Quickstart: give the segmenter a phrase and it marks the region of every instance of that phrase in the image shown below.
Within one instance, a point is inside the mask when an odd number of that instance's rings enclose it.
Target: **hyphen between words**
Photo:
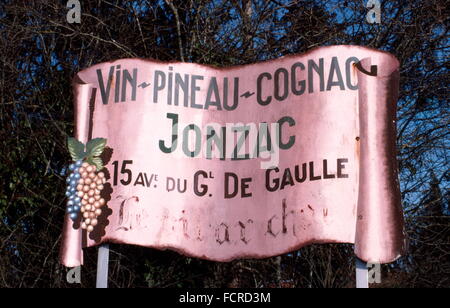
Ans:
[[[256,102],[261,106],[267,106],[275,101],[283,102],[291,94],[298,96],[308,93],[329,91],[336,87],[340,90],[358,90],[351,77],[351,66],[360,60],[352,56],[341,63],[336,56],[327,61],[323,58],[294,63],[288,68],[281,67],[272,72],[260,73],[256,79],[255,90],[241,91],[239,85],[240,77],[224,78],[219,82],[216,77],[209,77],[193,74],[181,74],[174,71],[174,66],[168,66],[167,71],[155,70],[150,84],[138,77],[139,71],[136,67],[131,72],[127,69],[122,69],[120,65],[111,66],[106,81],[102,70],[97,70],[98,82],[103,104],[107,105],[110,100],[111,84],[115,79],[114,94],[114,103],[137,101],[137,87],[153,89],[152,99],[153,103],[163,103],[162,97],[167,105],[206,110],[231,111],[235,110],[241,101],[246,100],[256,94]],[[270,159],[261,163],[261,168],[266,169],[278,166],[279,160],[279,150],[288,150],[295,144],[295,136],[284,136],[285,127],[293,127],[296,123],[292,117],[288,116],[281,117],[276,123],[228,123],[224,126],[212,122],[202,129],[196,124],[187,124],[182,128],[178,114],[167,113],[167,117],[171,122],[170,137],[168,141],[159,140],[159,149],[165,154],[179,154],[193,158],[244,160],[257,158]],[[206,90],[206,96],[196,94]],[[270,95],[263,89],[272,89]],[[341,66],[345,67],[343,76]],[[182,146],[177,147],[180,139]],[[306,79],[298,78],[302,74]],[[126,91],[131,87],[131,92]]]

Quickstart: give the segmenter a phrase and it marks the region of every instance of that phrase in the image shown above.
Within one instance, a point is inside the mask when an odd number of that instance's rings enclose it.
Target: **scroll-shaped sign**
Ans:
[[[76,139],[84,143],[96,138],[105,138],[107,142],[103,159],[106,182],[101,196],[106,202],[95,228],[88,233],[81,229],[79,221],[66,218],[61,255],[62,263],[72,267],[82,264],[82,248],[94,246],[104,242],[131,244],[178,251],[184,255],[218,261],[227,261],[239,258],[263,258],[290,252],[310,243],[354,243],[356,255],[364,261],[387,263],[399,257],[404,248],[403,220],[399,188],[396,154],[396,101],[398,93],[399,64],[395,57],[387,53],[357,46],[334,46],[318,48],[302,55],[293,55],[261,63],[227,68],[220,68],[190,63],[167,63],[138,59],[125,59],[96,65],[78,73],[74,80]]]

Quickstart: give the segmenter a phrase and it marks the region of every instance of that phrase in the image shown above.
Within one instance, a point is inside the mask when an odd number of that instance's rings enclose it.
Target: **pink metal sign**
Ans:
[[[126,59],[96,65],[77,74],[74,80],[74,91],[77,139],[84,143],[93,138],[107,138],[107,147],[103,159],[107,181],[102,196],[106,202],[94,230],[89,233],[81,229],[80,222],[66,218],[61,253],[62,264],[72,267],[82,264],[82,248],[108,242],[138,245],[160,249],[171,249],[190,256],[219,261],[227,261],[238,258],[264,258],[289,252],[311,243],[354,243],[356,255],[365,261],[387,263],[399,257],[404,248],[403,219],[400,198],[396,156],[396,102],[398,91],[398,61],[391,54],[356,46],[334,46],[318,48],[302,55],[294,55],[256,64],[226,68],[219,68],[189,63],[167,63],[137,59]]]

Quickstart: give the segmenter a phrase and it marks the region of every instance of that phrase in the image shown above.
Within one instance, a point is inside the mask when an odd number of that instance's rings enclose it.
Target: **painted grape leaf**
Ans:
[[[76,161],[84,159],[86,155],[86,152],[84,152],[85,146],[83,143],[74,138],[70,137],[68,139],[68,146],[69,152],[71,156],[73,161]]]
[[[96,167],[98,172],[104,168],[102,159],[99,157],[94,157],[91,156],[86,160],[89,164],[97,166]]]
[[[96,138],[91,140],[87,143],[86,148],[88,156],[95,157],[100,156],[102,153],[106,145],[107,140],[104,138]]]

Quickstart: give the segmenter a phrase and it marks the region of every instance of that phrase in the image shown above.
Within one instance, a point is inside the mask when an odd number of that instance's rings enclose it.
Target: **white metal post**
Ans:
[[[356,288],[369,288],[368,275],[368,271],[367,264],[363,261],[358,258],[356,258]]]
[[[108,244],[104,244],[99,247],[98,252],[97,274],[96,287],[99,288],[108,288],[108,277],[109,255],[109,246]]]

